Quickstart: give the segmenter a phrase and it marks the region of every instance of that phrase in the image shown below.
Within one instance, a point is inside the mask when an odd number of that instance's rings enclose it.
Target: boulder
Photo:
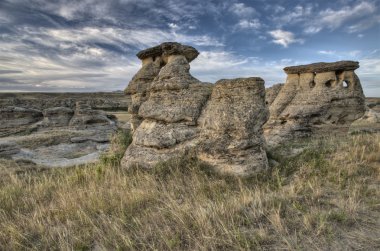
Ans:
[[[353,121],[363,116],[365,109],[365,101],[360,81],[354,70],[359,67],[358,62],[348,61],[341,61],[333,63],[320,63],[291,67],[287,67],[283,70],[288,74],[286,82],[275,99],[270,106],[270,117],[264,128],[265,137],[270,146],[274,146],[291,139],[321,135],[325,135],[328,133],[347,133],[349,127]]]
[[[265,142],[262,127],[269,117],[269,112],[265,102],[265,94],[264,81],[260,78],[251,77],[253,78],[241,78],[229,80],[221,80],[216,83],[209,101],[206,106],[203,114],[199,120],[201,132],[201,138],[199,146],[199,158],[213,166],[219,171],[236,175],[245,176],[259,172],[268,170],[268,162],[265,150]]]

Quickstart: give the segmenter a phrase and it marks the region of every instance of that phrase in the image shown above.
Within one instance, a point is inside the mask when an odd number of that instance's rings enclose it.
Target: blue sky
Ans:
[[[140,66],[140,62],[134,55],[140,50],[167,41],[176,41],[196,47],[202,53],[191,64],[191,73],[202,81],[214,82],[219,79],[240,77],[259,76],[265,80],[267,86],[285,81],[286,76],[282,69],[286,66],[303,64],[322,61],[327,62],[342,60],[358,60],[361,66],[357,71],[367,96],[380,96],[380,0],[352,0],[319,1],[287,0],[218,1],[198,0],[80,0],[0,0],[0,91],[110,91],[123,89]]]

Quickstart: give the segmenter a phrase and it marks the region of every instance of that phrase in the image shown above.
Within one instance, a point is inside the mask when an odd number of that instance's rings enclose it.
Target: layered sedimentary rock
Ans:
[[[108,118],[104,112],[103,111],[93,110],[91,108],[86,102],[80,101],[76,103],[76,108],[73,116],[69,124],[71,126],[84,127],[94,125],[109,125],[114,124],[114,122]]]
[[[131,124],[134,131],[133,138],[133,142],[127,150],[123,164],[126,166],[137,165],[145,167],[151,167],[158,162],[171,158],[183,153],[194,146],[199,132],[197,125],[197,120],[201,113],[202,109],[211,93],[211,85],[203,83],[191,76],[189,72],[190,68],[189,62],[198,54],[194,48],[174,43],[165,43],[159,46],[138,53],[138,57],[143,60],[143,67],[131,81],[132,88],[127,87],[127,92],[137,90],[141,90],[141,92],[136,91],[132,98],[132,109],[128,111],[137,119]],[[162,67],[156,76],[150,83],[148,79],[142,81],[139,77],[142,70],[146,70],[147,66],[144,62],[146,56],[155,58],[155,61],[159,60]],[[136,125],[136,120],[142,121]],[[143,95],[146,99],[140,99]],[[153,59],[149,63],[154,63]]]
[[[280,83],[282,84],[276,84],[268,88],[266,88],[266,94],[265,98],[266,100],[266,104],[269,106],[273,103],[276,98],[284,85],[284,84]]]
[[[0,142],[0,158],[10,158],[11,156],[20,152],[20,148],[19,147],[16,143],[12,142],[7,142],[7,141],[5,142]]]
[[[141,104],[148,100],[149,96],[150,87],[153,81],[158,75],[160,72],[162,67],[166,66],[160,77],[156,82],[156,90],[159,89],[162,84],[166,82],[165,79],[169,82],[171,82],[171,89],[175,88],[175,84],[181,84],[180,77],[186,78],[191,78],[190,74],[185,76],[180,72],[175,72],[178,70],[186,72],[186,66],[189,70],[190,66],[188,64],[199,55],[197,50],[190,46],[187,46],[172,42],[168,42],[142,51],[137,54],[137,56],[142,62],[142,67],[135,75],[129,83],[125,91],[126,94],[131,95],[131,104],[128,110],[132,116],[131,121],[131,129],[134,130],[139,126],[143,119],[139,114],[139,111]],[[173,59],[176,55],[181,55],[184,59],[182,63],[186,64],[184,68],[180,67],[175,68],[175,64],[169,64],[169,58]]]
[[[9,106],[11,107],[5,107],[0,109],[1,118],[0,129],[0,136],[6,136],[30,130],[33,128],[35,123],[42,120],[43,116],[42,112],[38,110],[19,107]]]
[[[44,117],[43,126],[50,127],[57,127],[68,126],[72,117],[73,117],[74,112],[72,109],[65,107],[54,107],[52,108],[44,109],[43,114]]]
[[[363,116],[365,109],[365,101],[361,85],[358,76],[353,71],[359,67],[358,62],[350,61],[342,61],[333,63],[319,63],[283,68],[287,75],[287,79],[285,84],[273,102],[270,106],[270,118],[266,125],[264,130],[267,141],[269,145],[275,145],[290,139],[321,134],[330,133],[346,132],[353,121]]]
[[[75,109],[76,102],[80,101],[88,103],[92,109],[103,110],[110,110],[127,111],[130,102],[130,98],[125,96],[122,92],[113,92],[111,93],[0,93],[0,107],[14,106],[31,109],[43,110],[55,107],[65,107]]]
[[[259,78],[252,78],[220,81],[215,85],[201,82],[189,74],[190,67],[189,63],[199,54],[194,48],[176,43],[166,43],[143,51],[136,55],[143,60],[143,66],[129,84],[125,92],[132,95],[132,105],[129,111],[135,118],[131,125],[134,131],[132,144],[128,147],[123,160],[122,165],[126,167],[137,165],[141,167],[152,167],[159,162],[178,156],[190,150],[221,172],[227,172],[239,175],[248,175],[258,171],[264,170],[268,167],[265,153],[262,126],[266,121],[268,114],[265,104],[265,96],[264,81]]]
[[[244,176],[257,172],[266,170],[268,166],[267,158],[265,150],[265,141],[262,129],[263,124],[267,121],[269,114],[265,101],[265,94],[264,81],[260,78],[241,78],[230,80],[221,80],[216,83],[209,101],[205,109],[203,114],[199,120],[201,132],[201,140],[199,146],[198,155],[200,159],[214,166],[217,166],[220,171]]]

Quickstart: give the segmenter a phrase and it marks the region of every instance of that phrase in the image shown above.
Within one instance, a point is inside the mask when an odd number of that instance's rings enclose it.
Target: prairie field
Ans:
[[[234,177],[218,175],[208,166],[191,156],[185,156],[161,163],[151,170],[134,169],[126,170],[120,168],[120,159],[131,140],[129,134],[119,133],[114,137],[111,149],[98,163],[70,168],[43,168],[22,161],[0,160],[0,250],[380,250],[380,133],[350,135],[343,137],[331,136],[291,144],[291,149],[299,149],[290,155],[283,154],[290,146],[271,150],[269,154],[272,165],[270,172],[243,179]]]

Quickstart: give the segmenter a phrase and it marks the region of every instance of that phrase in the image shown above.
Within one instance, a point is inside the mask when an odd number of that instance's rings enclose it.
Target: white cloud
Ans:
[[[273,39],[272,42],[281,45],[286,48],[291,44],[294,43],[302,43],[305,41],[302,39],[296,39],[294,34],[291,32],[278,29],[277,30],[273,30],[269,32]]]
[[[246,19],[241,19],[237,25],[238,28],[243,29],[259,29],[261,26],[261,24],[259,20],[257,19],[248,20]]]
[[[277,25],[281,27],[282,26],[288,24],[292,24],[304,21],[312,14],[313,8],[311,5],[306,6],[306,7],[299,5],[297,5],[292,11],[285,13],[282,15],[278,17],[274,17],[275,22],[276,20]]]
[[[336,60],[358,60],[363,53],[362,51],[358,50],[344,51],[326,50],[320,50],[316,53],[323,55],[326,55],[331,57],[335,59]]]
[[[230,10],[232,12],[236,15],[240,17],[250,17],[257,14],[256,10],[252,7],[248,6],[243,3],[235,3],[231,5]]]
[[[191,64],[191,71],[193,75],[202,81],[211,82],[215,82],[220,79],[226,78],[228,79],[242,77],[250,77],[257,76],[262,78],[266,81],[266,86],[270,86],[276,83],[284,83],[287,75],[282,71],[285,66],[300,64],[304,62],[296,62],[290,59],[285,59],[273,61],[267,61],[261,58],[253,57],[246,57],[238,55],[230,51],[216,51],[212,50],[210,51],[201,51],[199,56]]]
[[[326,50],[322,50],[318,51],[319,54],[328,55],[332,55],[336,54],[336,51]]]
[[[341,9],[335,10],[329,8],[325,10],[320,11],[311,21],[307,23],[307,27],[305,29],[305,33],[316,33],[320,31],[325,28],[332,30],[334,30],[342,26],[348,22],[356,20],[362,18],[366,18],[358,23],[354,24],[348,27],[348,32],[359,32],[370,27],[376,23],[380,22],[379,16],[371,16],[376,11],[377,7],[374,3],[370,2],[363,1],[354,6],[345,6]]]

